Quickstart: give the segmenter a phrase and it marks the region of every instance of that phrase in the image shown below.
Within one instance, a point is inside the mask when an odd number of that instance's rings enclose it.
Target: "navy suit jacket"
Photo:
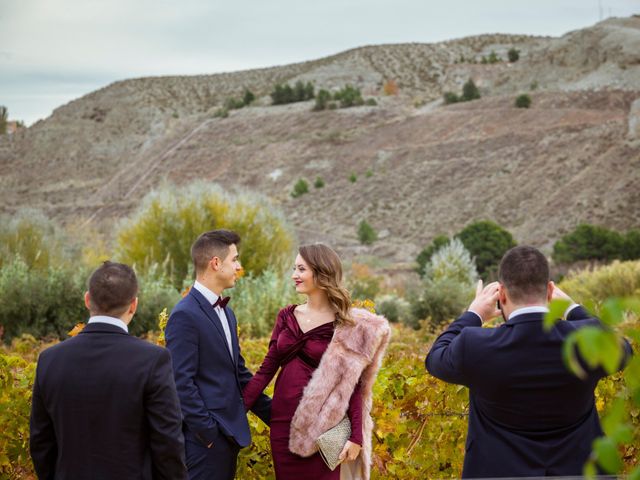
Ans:
[[[242,388],[253,376],[246,367],[239,347],[237,335],[237,320],[228,305],[225,309],[231,333],[233,356],[229,351],[222,326],[213,306],[193,287],[190,291],[173,309],[165,330],[166,344],[172,356],[175,379],[183,417],[183,429],[187,440],[193,437],[203,445],[207,445],[215,441],[217,436],[222,434],[243,448],[252,442],[242,395]],[[252,409],[265,423],[269,424],[271,403],[269,398],[263,394]]]
[[[105,323],[90,323],[77,336],[66,340],[42,352],[39,357],[33,391],[30,430],[30,450],[36,472],[39,479],[72,480],[81,479],[104,480],[120,479],[127,480],[155,479],[178,480],[187,479],[179,405],[171,367],[170,354],[166,349],[131,336],[117,326]]]
[[[570,333],[583,326],[600,324],[599,320],[590,317],[587,311],[579,306],[571,311],[566,321],[560,321],[549,333],[543,330],[543,313],[519,314],[497,328],[481,328],[481,321],[476,314],[467,311],[447,328],[435,341],[426,359],[427,371],[445,381],[469,387],[470,409],[463,478],[552,476],[581,475],[583,466],[590,453],[593,440],[602,434],[594,397],[594,390],[599,380],[606,375],[602,369],[588,370],[588,377],[582,381],[567,369],[562,358],[562,344]],[[631,353],[631,347],[625,342],[626,359]]]

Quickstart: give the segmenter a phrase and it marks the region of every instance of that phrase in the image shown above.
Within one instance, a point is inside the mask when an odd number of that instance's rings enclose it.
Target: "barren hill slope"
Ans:
[[[22,206],[37,206],[60,218],[100,216],[119,217],[135,207],[142,196],[165,178],[179,185],[197,179],[219,183],[228,188],[245,187],[267,194],[284,209],[303,241],[323,238],[347,253],[361,252],[355,234],[356,225],[364,217],[381,232],[381,238],[369,251],[400,261],[409,259],[437,233],[453,233],[474,219],[490,218],[509,228],[520,241],[546,246],[581,220],[622,229],[640,225],[640,141],[629,135],[630,104],[640,96],[640,17],[607,20],[589,29],[572,32],[558,39],[501,35],[487,35],[434,44],[413,44],[364,47],[312,62],[260,70],[208,76],[151,78],[118,82],[58,109],[52,116],[14,137],[0,140],[0,206],[9,213]],[[222,120],[210,114],[226,97],[239,94],[245,86],[265,96],[277,82],[297,81],[313,81],[318,88],[336,88],[350,82],[378,99],[379,106],[312,113],[311,102],[274,107],[264,98]],[[457,90],[470,76],[480,85],[483,99],[444,107],[438,100],[446,90]],[[513,45],[521,51],[521,61],[488,65],[471,62],[493,51],[503,56]],[[319,175],[327,185],[294,200],[288,193],[300,177],[312,182]],[[532,109],[513,108],[514,94],[531,89]],[[381,86],[389,78],[399,82],[399,96],[382,97]],[[354,184],[348,179],[352,172],[358,176]]]

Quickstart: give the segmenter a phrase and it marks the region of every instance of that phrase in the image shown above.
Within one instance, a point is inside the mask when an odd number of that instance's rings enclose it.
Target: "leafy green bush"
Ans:
[[[85,282],[88,275],[88,271],[75,267],[51,266],[40,269],[30,269],[26,262],[17,256],[13,261],[5,263],[0,269],[0,325],[3,330],[3,338],[5,342],[24,333],[28,333],[36,337],[52,336],[64,338],[69,330],[79,322],[86,320],[88,313],[84,305]]]
[[[240,255],[243,266],[250,273],[257,275],[268,268],[282,269],[290,260],[293,246],[292,233],[282,214],[264,198],[257,195],[244,193],[232,195],[215,186],[199,183],[187,187],[181,188],[167,186],[151,192],[144,198],[140,207],[131,217],[122,221],[116,234],[116,248],[118,260],[136,267],[137,271],[144,274],[155,264],[162,265],[165,274],[177,290],[181,288],[191,265],[190,249],[192,244],[202,232],[223,227],[235,231],[241,236]]]
[[[416,319],[429,319],[434,326],[459,315],[473,298],[473,288],[478,278],[475,265],[469,253],[459,239],[455,238],[435,252],[425,267],[421,293],[411,304],[412,313]]]
[[[515,48],[511,48],[508,52],[508,56],[509,62],[513,63],[519,60],[520,56],[520,51]]]
[[[363,105],[364,103],[360,89],[347,84],[345,87],[335,93],[333,99],[340,102],[340,108],[347,108],[355,106]]]
[[[291,195],[294,199],[304,194],[308,193],[309,189],[309,187],[307,181],[303,179],[299,179],[294,186]]]
[[[214,118],[227,118],[229,115],[229,109],[225,107],[221,107],[216,110],[213,115]]]
[[[280,84],[275,85],[273,92],[270,95],[272,99],[272,104],[275,105],[285,104],[309,100],[314,98],[314,87],[312,83],[308,81],[306,85],[301,81],[297,81],[293,88],[287,84],[282,85]]]
[[[424,276],[424,270],[426,265],[430,260],[432,256],[435,252],[449,243],[450,241],[449,237],[441,234],[434,238],[429,246],[424,248],[418,255],[416,259],[418,266],[416,270],[421,277]]]
[[[518,108],[529,108],[531,104],[531,99],[529,95],[525,94],[520,94],[515,100],[515,106]]]
[[[349,177],[349,181],[352,183],[355,183],[357,180],[357,176],[356,174],[352,172]]]
[[[324,181],[321,177],[317,177],[314,183],[314,187],[317,189],[322,188],[325,186],[325,182]]]
[[[376,299],[375,306],[376,313],[385,316],[390,322],[395,323],[401,322],[406,324],[410,320],[411,314],[411,308],[409,302],[402,298],[395,295],[387,294]]]
[[[487,61],[489,64],[493,64],[501,62],[501,59],[497,56],[496,52],[492,50],[490,53],[490,54],[487,59]]]
[[[272,270],[267,270],[258,276],[248,275],[240,279],[230,293],[232,299],[230,304],[238,320],[241,334],[248,337],[262,337],[270,334],[279,310],[287,305],[301,302],[290,279],[286,275],[277,273]]]
[[[248,90],[250,89],[245,89],[243,96],[243,105],[246,106],[250,105],[255,100],[255,96],[252,91]]]
[[[443,97],[444,99],[445,104],[449,104],[456,103],[460,101],[460,98],[456,93],[452,92],[445,92]]]
[[[621,258],[624,260],[629,260],[640,259],[640,229],[636,228],[634,229],[630,229],[626,234],[623,241],[622,252]]]
[[[591,302],[600,303],[610,297],[617,297],[621,298],[633,296],[640,298],[640,261],[615,261],[609,265],[593,269],[587,269],[575,272],[570,272],[558,286],[566,292],[576,301],[583,304],[587,304]]]
[[[318,92],[313,110],[316,111],[320,111],[326,109],[328,105],[328,103],[331,99],[331,94],[328,90],[322,89],[318,91]]]
[[[479,90],[471,78],[463,85],[462,101],[469,101],[481,98]]]
[[[460,239],[465,247],[475,259],[478,272],[483,279],[489,278],[495,271],[503,255],[508,250],[516,245],[511,233],[495,223],[490,221],[478,221],[470,224],[455,236]]]
[[[129,326],[130,334],[138,336],[153,330],[157,329],[157,321],[158,313],[166,308],[168,312],[176,305],[181,298],[181,296],[177,289],[171,284],[170,279],[165,276],[162,266],[157,264],[152,264],[146,272],[138,274],[139,290],[139,302],[137,311],[133,320]]]
[[[580,224],[571,232],[563,237],[554,244],[553,249],[552,257],[555,262],[562,263],[571,263],[583,260],[590,260],[609,261],[615,259],[622,258],[622,252],[625,242],[624,237],[619,233],[603,227],[587,224]]]
[[[23,260],[29,269],[45,269],[51,266],[75,262],[75,258],[79,255],[79,246],[66,235],[59,226],[40,211],[33,209],[22,209],[11,216],[5,215],[0,218],[0,266],[8,262],[11,263],[16,256]]]
[[[373,227],[364,219],[359,223],[357,232],[359,241],[364,245],[369,245],[378,239],[377,233]]]

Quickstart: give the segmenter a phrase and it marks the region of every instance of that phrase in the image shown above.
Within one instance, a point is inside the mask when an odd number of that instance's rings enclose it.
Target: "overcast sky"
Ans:
[[[363,45],[408,42],[433,42],[482,33],[518,33],[559,36],[569,31],[593,25],[603,17],[640,14],[640,0],[443,0],[321,0],[0,0],[0,105],[8,106],[10,118],[24,120],[28,125],[49,115],[54,108],[117,80],[143,76],[214,73],[283,64],[314,59]]]

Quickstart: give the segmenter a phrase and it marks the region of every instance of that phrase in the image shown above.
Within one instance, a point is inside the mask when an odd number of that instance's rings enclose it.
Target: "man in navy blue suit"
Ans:
[[[91,275],[84,301],[92,316],[81,333],[42,352],[39,357],[33,391],[30,427],[30,451],[38,479],[147,480],[187,480],[179,404],[171,366],[170,354],[166,349],[129,335],[128,325],[136,312],[138,285],[134,271],[127,265],[107,261]]]
[[[579,305],[573,303],[564,314],[567,321],[560,321],[548,332],[543,329],[543,318],[549,301],[554,298],[571,299],[550,281],[547,260],[536,248],[521,245],[508,251],[500,262],[499,280],[484,287],[479,283],[475,298],[468,310],[449,326],[435,341],[426,359],[427,371],[445,381],[469,387],[470,406],[465,456],[462,477],[467,478],[559,476],[580,475],[591,450],[593,439],[603,435],[595,405],[594,390],[599,380],[607,375],[601,368],[590,369],[582,362],[588,376],[582,380],[567,370],[562,358],[562,344],[570,333],[584,326],[601,326],[600,322]],[[482,328],[482,323],[502,313],[505,323],[496,328]],[[624,341],[625,358],[621,369],[631,353],[631,347]],[[495,309],[497,300],[501,310]]]
[[[165,332],[167,346],[172,355],[175,379],[182,412],[187,466],[190,480],[234,479],[239,449],[250,444],[251,438],[242,396],[243,386],[253,377],[245,365],[238,343],[236,318],[227,303],[229,299],[221,296],[224,290],[234,286],[241,267],[238,250],[240,238],[236,233],[226,230],[214,230],[201,234],[192,246],[191,254],[196,274],[196,281],[190,291],[176,306],[171,313]],[[263,394],[252,409],[267,425],[270,420],[271,400]]]

